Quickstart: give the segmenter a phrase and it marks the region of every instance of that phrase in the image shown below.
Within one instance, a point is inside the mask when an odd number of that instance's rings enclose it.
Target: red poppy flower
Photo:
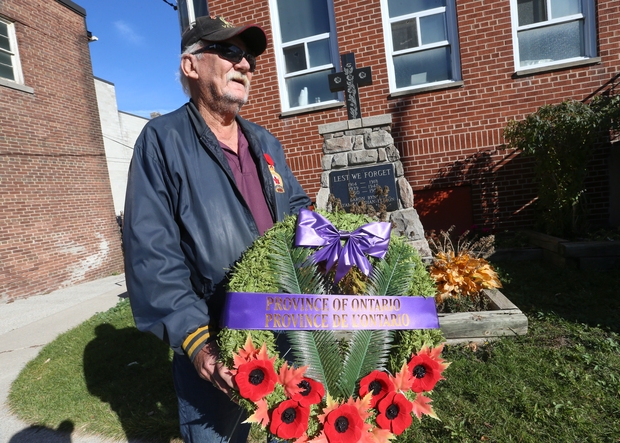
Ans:
[[[378,414],[376,418],[377,425],[383,429],[389,430],[395,435],[399,435],[412,424],[412,419],[411,412],[414,406],[402,393],[390,392],[378,404]]]
[[[343,404],[333,410],[326,416],[324,424],[324,432],[329,443],[352,443],[356,442],[360,439],[362,432],[364,423],[357,408],[353,405],[349,404]]]
[[[324,387],[321,383],[310,378],[304,377],[298,385],[300,391],[294,395],[293,395],[292,399],[297,401],[303,406],[309,407],[311,405],[320,403],[325,393]]]
[[[376,407],[377,403],[385,397],[389,392],[393,392],[395,389],[394,385],[390,379],[388,374],[381,371],[375,370],[360,380],[360,384],[359,393],[360,397],[363,397],[370,393],[372,394],[371,401],[371,407]]]
[[[307,429],[308,425],[308,419],[310,411],[309,408],[300,405],[297,401],[291,400],[285,400],[278,405],[273,412],[270,427],[270,432],[274,435],[282,439],[296,439],[301,437]]]
[[[239,389],[239,394],[243,397],[251,401],[255,402],[261,399],[273,391],[277,380],[277,375],[274,370],[273,363],[269,360],[264,360],[259,359],[250,361],[239,366],[235,379]]]
[[[440,363],[426,354],[419,354],[414,356],[408,364],[408,370],[412,377],[412,390],[417,393],[420,393],[424,391],[431,391],[437,382],[442,378],[441,374],[442,370]]]

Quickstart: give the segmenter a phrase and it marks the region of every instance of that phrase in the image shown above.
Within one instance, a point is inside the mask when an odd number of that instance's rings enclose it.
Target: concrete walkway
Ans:
[[[21,421],[11,414],[7,407],[6,402],[11,385],[27,362],[36,357],[42,347],[53,340],[60,334],[78,325],[98,312],[106,311],[115,305],[122,298],[126,297],[126,291],[124,275],[109,277],[92,282],[81,284],[55,291],[49,294],[33,296],[8,303],[0,303],[0,443],[103,443],[102,439],[92,436],[81,436],[74,432],[70,435],[56,430],[72,431],[72,425],[68,423],[59,423],[55,429],[32,426]]]

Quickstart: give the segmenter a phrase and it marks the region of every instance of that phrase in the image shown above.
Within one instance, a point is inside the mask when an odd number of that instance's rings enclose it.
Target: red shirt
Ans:
[[[227,146],[220,142],[220,144],[231,168],[238,188],[245,200],[252,214],[258,228],[260,235],[273,226],[274,222],[265,199],[255,160],[250,151],[248,142],[240,128],[238,128],[238,149],[237,154]]]

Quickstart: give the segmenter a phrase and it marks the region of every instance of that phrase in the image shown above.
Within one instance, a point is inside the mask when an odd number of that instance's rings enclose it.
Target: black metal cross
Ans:
[[[361,118],[361,114],[358,87],[372,84],[371,71],[370,67],[356,69],[355,64],[355,55],[351,53],[341,55],[341,63],[343,71],[328,76],[330,89],[331,92],[345,91],[346,95],[346,101],[348,117],[349,120]]]

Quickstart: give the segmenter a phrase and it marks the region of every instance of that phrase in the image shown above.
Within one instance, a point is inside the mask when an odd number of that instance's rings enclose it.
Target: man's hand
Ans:
[[[217,388],[221,390],[230,396],[231,392],[231,388],[235,387],[230,370],[221,363],[217,361],[219,356],[219,349],[214,341],[205,345],[195,357],[193,363],[200,377],[212,383]]]

